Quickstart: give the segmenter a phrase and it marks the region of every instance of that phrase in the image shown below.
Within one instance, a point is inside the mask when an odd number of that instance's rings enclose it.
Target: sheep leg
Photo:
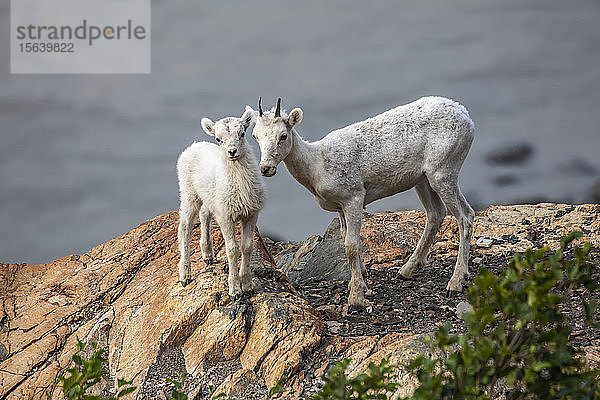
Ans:
[[[428,252],[443,221],[446,211],[444,204],[438,195],[431,187],[427,180],[424,180],[415,186],[417,194],[426,211],[426,224],[421,237],[414,251],[407,262],[400,270],[400,278],[411,278],[416,270],[425,264]]]
[[[437,192],[449,210],[457,220],[460,238],[458,254],[457,260],[453,274],[447,285],[447,291],[461,291],[463,282],[468,275],[468,260],[473,223],[475,213],[461,193],[457,183],[457,177],[437,177],[432,183],[433,189]]]
[[[241,287],[243,292],[248,292],[252,291],[252,273],[250,267],[250,262],[253,245],[253,235],[255,228],[258,215],[257,214],[251,216],[244,220],[242,220],[241,229],[241,243],[242,257],[240,271]]]
[[[227,218],[222,218],[222,220],[218,221],[224,238],[228,262],[228,284],[230,297],[235,300],[241,296],[242,292],[240,279],[239,275],[238,266],[240,255],[240,251],[235,236],[235,222]]]
[[[461,220],[459,224],[460,241],[459,246],[459,254],[460,262],[464,264],[463,277],[469,277],[468,266],[468,261],[470,249],[470,244],[472,235],[475,213],[474,211],[458,187],[457,186],[458,194],[459,206],[461,214]],[[447,290],[454,290],[452,282],[460,278],[453,276],[457,274],[457,273],[456,268],[453,275],[447,286]],[[457,258],[457,266],[459,261]]]
[[[339,216],[340,228],[340,232],[342,240],[343,241],[345,241],[346,234],[347,230],[345,218],[344,214],[341,210],[339,213],[338,211]]]
[[[199,213],[201,225],[201,237],[200,241],[203,260],[204,260],[205,264],[209,265],[213,263],[213,257],[212,242],[210,234],[211,232],[211,222],[212,216],[209,210],[204,206],[202,206]]]
[[[340,211],[337,213],[339,214],[340,230],[342,240],[344,243],[346,238],[347,228],[346,221],[344,213]],[[364,278],[367,276],[367,271],[361,258],[359,257],[361,272]]]
[[[350,267],[351,273],[351,277],[349,285],[349,295],[348,302],[349,306],[362,308],[368,306],[364,297],[364,293],[366,286],[362,276],[360,254],[360,231],[362,220],[362,199],[356,201],[349,207],[344,209],[344,213],[346,222],[347,230],[345,241],[345,251]]]
[[[179,274],[179,280],[183,287],[184,287],[191,282],[190,243],[190,239],[193,227],[194,217],[196,215],[199,204],[192,199],[187,199],[183,199],[180,206],[179,215],[178,240],[180,255],[180,257],[178,268]]]

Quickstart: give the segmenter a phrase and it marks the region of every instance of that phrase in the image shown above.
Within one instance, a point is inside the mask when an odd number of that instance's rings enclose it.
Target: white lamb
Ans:
[[[281,109],[279,98],[275,111],[263,112],[259,103],[259,113],[253,133],[261,149],[261,172],[266,176],[273,176],[279,163],[283,161],[290,174],[311,192],[323,209],[338,212],[346,253],[351,269],[348,300],[350,306],[365,306],[364,291],[366,287],[362,275],[364,268],[360,256],[360,232],[363,208],[369,203],[414,187],[426,211],[426,226],[415,250],[400,272],[401,277],[410,278],[417,268],[425,263],[427,254],[446,213],[445,205],[457,219],[460,235],[459,251],[454,272],[447,286],[448,290],[459,291],[468,272],[467,265],[474,213],[458,187],[458,174],[474,138],[474,126],[465,107],[451,100],[439,97],[425,97],[406,105],[395,108],[371,118],[334,131],[317,142],[307,143],[292,128],[302,120],[303,112],[297,107],[288,114]]]
[[[237,299],[242,293],[252,291],[252,276],[249,265],[253,242],[253,235],[259,212],[264,206],[266,194],[265,186],[258,168],[258,164],[250,146],[245,139],[245,132],[254,119],[254,112],[249,106],[240,118],[228,117],[214,122],[207,118],[201,120],[202,129],[209,135],[214,137],[220,146],[206,142],[196,142],[181,153],[177,165],[180,193],[180,201],[178,238],[180,254],[179,269],[179,280],[184,287],[191,282],[191,273],[189,243],[195,217],[199,214],[201,225],[201,245],[202,257],[207,264],[211,264],[213,260],[210,226],[213,216],[221,229],[224,238],[229,268],[228,283],[230,296]],[[238,271],[240,252],[235,236],[235,221],[241,221],[241,266]]]

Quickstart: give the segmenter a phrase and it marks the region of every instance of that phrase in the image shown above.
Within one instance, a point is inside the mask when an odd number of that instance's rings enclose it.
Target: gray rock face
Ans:
[[[277,264],[280,269],[287,272],[288,278],[293,285],[314,280],[350,280],[350,271],[346,257],[344,245],[340,235],[339,218],[334,218],[328,227],[323,237],[317,236],[312,236],[300,244],[300,247],[296,250],[282,256]]]

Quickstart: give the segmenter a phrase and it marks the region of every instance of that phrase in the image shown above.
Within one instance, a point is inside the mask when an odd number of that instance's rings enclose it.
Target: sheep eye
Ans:
[[[243,138],[245,136],[245,132],[242,131],[240,136]]]
[[[283,141],[287,139],[287,133],[286,135],[285,133],[280,136],[280,141]]]
[[[215,138],[218,143],[221,143],[221,139],[219,138]]]

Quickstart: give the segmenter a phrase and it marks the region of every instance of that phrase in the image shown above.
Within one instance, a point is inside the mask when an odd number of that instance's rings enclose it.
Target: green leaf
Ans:
[[[138,388],[135,386],[130,386],[132,387],[128,387],[119,391],[117,395],[117,398],[120,398],[136,390]]]
[[[545,362],[539,361],[533,363],[531,369],[532,367],[533,371],[538,372],[543,371],[541,370],[549,368],[553,365],[549,362]]]
[[[131,385],[133,382],[133,380],[127,380],[122,378],[118,378],[117,380],[117,384],[118,388],[119,388],[125,385]]]

